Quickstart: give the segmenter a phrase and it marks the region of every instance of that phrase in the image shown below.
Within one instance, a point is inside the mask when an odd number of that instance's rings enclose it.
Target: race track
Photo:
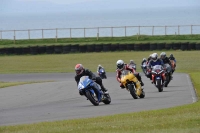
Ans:
[[[149,79],[144,76],[142,78],[145,84],[145,89],[146,97],[143,99],[133,99],[131,95],[125,90],[119,88],[119,84],[116,80],[115,73],[108,73],[107,75],[108,79],[104,79],[103,82],[106,88],[108,88],[112,101],[110,105],[105,105],[101,102],[99,106],[93,106],[84,96],[80,96],[77,89],[73,73],[57,73],[55,74],[0,74],[0,81],[47,81],[52,80],[55,82],[49,82],[30,84],[4,88],[0,89],[0,126],[5,125],[11,125],[28,123],[32,123],[44,121],[64,120],[78,118],[83,118],[116,114],[122,113],[135,112],[147,110],[151,110],[172,107],[180,105],[189,104],[196,101],[196,96],[193,87],[189,78],[187,74],[177,73],[173,74],[174,80],[170,81],[169,87],[165,87],[163,92],[158,92],[154,85],[150,83]]]

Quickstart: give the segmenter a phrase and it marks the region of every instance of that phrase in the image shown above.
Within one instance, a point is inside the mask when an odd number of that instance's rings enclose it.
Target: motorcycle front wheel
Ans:
[[[130,93],[134,99],[138,99],[138,97],[135,90],[134,86],[129,84],[130,85],[127,85],[128,90],[129,88]]]
[[[157,79],[156,81],[156,85],[158,89],[159,92],[162,92],[163,91],[163,87],[161,83],[161,79]]]
[[[86,94],[87,97],[94,106],[98,106],[99,104],[98,98],[95,96],[89,91],[87,91]]]
[[[170,81],[170,77],[168,73],[166,76],[166,80],[165,87],[167,87]]]

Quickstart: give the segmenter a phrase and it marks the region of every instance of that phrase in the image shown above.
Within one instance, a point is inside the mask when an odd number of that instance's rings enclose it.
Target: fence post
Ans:
[[[15,38],[16,40],[15,33],[15,29],[14,32],[14,45],[15,43]]]
[[[191,25],[191,36],[193,33],[192,29],[193,25]]]
[[[154,34],[154,25],[152,28],[152,37]]]
[[[140,36],[140,26],[138,26],[138,32]]]
[[[99,26],[97,29],[97,40],[99,40]]]
[[[111,27],[111,37],[113,37],[113,27]]]
[[[84,39],[85,37],[85,27],[84,29]]]
[[[99,33],[97,33],[97,41],[99,38]]]
[[[43,33],[43,28],[42,31],[42,40],[44,38]]]
[[[28,35],[30,41],[30,30],[28,30]]]
[[[166,34],[167,26],[165,26],[165,36]]]
[[[99,26],[97,29],[97,33],[99,33]]]
[[[180,35],[180,26],[178,24],[178,35]]]
[[[126,36],[126,25],[125,27],[125,38]]]
[[[0,32],[1,34],[0,33],[1,40],[2,42],[2,31]]]
[[[57,27],[56,29],[56,43],[57,41],[58,34],[57,31]]]
[[[71,27],[70,29],[70,40],[71,38]]]

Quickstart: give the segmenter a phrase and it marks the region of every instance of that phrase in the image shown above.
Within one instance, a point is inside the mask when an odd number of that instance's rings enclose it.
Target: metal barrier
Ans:
[[[174,35],[195,34],[200,34],[200,25],[177,25],[175,26],[130,26],[110,27],[93,27],[87,28],[65,28],[45,29],[38,29],[18,30],[1,30],[0,33],[0,40],[6,39],[13,40],[15,43],[15,40],[24,39],[44,39],[53,38],[57,40],[59,38],[80,38],[93,37],[97,37],[97,39],[100,37],[124,37],[136,35],[140,36],[141,35],[152,35],[150,36],[159,35]]]

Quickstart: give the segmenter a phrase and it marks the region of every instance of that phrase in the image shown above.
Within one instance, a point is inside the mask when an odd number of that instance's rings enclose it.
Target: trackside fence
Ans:
[[[200,34],[200,25],[175,25],[173,26],[130,26],[110,27],[99,27],[79,28],[65,28],[45,29],[37,29],[17,30],[0,30],[0,40],[7,39],[11,40],[30,39],[44,39],[55,38],[55,40],[59,39],[60,38],[82,38],[93,37],[97,37],[97,39],[100,37],[124,37],[136,35],[140,36],[141,35],[152,35],[150,36],[159,35],[185,35],[192,34],[190,35],[196,34]]]

